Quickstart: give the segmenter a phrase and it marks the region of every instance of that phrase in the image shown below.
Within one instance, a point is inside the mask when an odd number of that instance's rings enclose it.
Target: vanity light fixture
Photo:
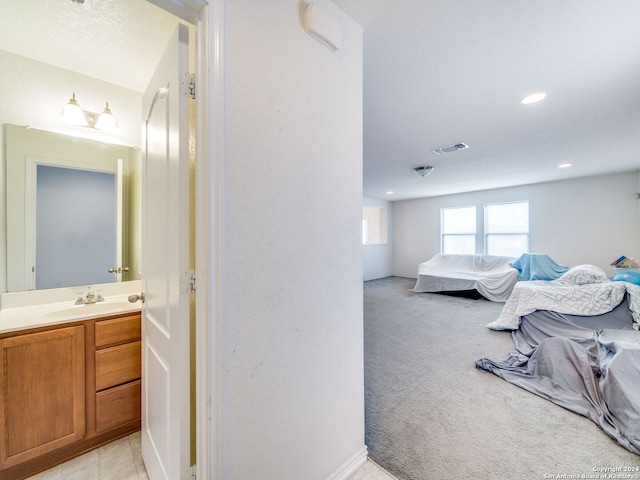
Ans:
[[[62,114],[61,119],[67,123],[79,126],[89,127],[108,132],[116,132],[118,129],[117,122],[111,111],[107,101],[105,108],[100,114],[84,110],[80,107],[75,97],[75,93],[73,93],[71,98],[64,108]]]
[[[106,131],[111,132],[116,132],[118,129],[117,122],[111,111],[107,101],[105,108],[98,118],[95,124],[95,128]]]
[[[87,120],[83,111],[78,104],[73,92],[72,97],[69,101],[65,106],[63,110],[61,119],[67,123],[82,126],[88,126]]]

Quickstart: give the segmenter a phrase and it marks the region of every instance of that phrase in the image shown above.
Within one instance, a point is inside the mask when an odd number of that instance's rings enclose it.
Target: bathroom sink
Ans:
[[[65,308],[53,310],[44,314],[45,317],[52,318],[68,318],[89,317],[108,314],[112,313],[116,314],[120,312],[139,309],[139,305],[128,302],[110,302],[106,301],[93,304],[79,305],[75,305]]]

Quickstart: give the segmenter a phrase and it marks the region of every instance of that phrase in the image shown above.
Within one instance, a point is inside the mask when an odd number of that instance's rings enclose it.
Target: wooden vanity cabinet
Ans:
[[[2,400],[0,404],[0,428],[2,433],[0,443],[0,459],[4,468],[22,463],[80,440],[85,436],[85,382],[84,327],[80,325],[7,338],[0,341],[0,377],[2,381]]]
[[[23,479],[140,429],[141,381],[140,312],[0,334],[0,480],[16,480]]]

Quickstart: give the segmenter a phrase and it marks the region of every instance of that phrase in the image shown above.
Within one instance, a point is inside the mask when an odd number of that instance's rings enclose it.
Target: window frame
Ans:
[[[522,253],[528,253],[530,245],[530,204],[529,200],[518,200],[514,201],[489,203],[484,205],[483,239],[483,251],[485,255],[508,256],[515,256],[513,255],[506,255],[498,253],[489,253],[489,237],[510,236],[526,236],[526,242],[525,249]],[[489,221],[489,211],[491,206],[512,205],[517,204],[527,204],[527,227],[525,231],[493,232],[489,231],[488,225]]]
[[[362,246],[388,245],[389,241],[388,228],[388,209],[389,208],[369,205],[364,205],[363,208],[362,233]]]
[[[462,206],[446,207],[440,207],[440,254],[446,254],[445,249],[445,237],[473,237],[473,252],[469,254],[476,254],[477,246],[477,205],[460,205]],[[451,233],[445,232],[445,211],[457,210],[455,209],[473,209],[473,232],[459,232]],[[468,253],[463,253],[457,252],[457,254],[466,254]]]

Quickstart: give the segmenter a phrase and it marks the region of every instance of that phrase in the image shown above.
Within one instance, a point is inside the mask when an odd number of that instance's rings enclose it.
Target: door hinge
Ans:
[[[196,480],[197,476],[196,471],[196,465],[191,465],[190,470],[191,479],[194,480]]]
[[[182,293],[187,294],[194,294],[196,291],[196,281],[195,270],[192,269],[184,272],[182,284]]]
[[[184,95],[192,99],[195,99],[195,74],[185,73],[183,77],[182,86],[182,90]]]

